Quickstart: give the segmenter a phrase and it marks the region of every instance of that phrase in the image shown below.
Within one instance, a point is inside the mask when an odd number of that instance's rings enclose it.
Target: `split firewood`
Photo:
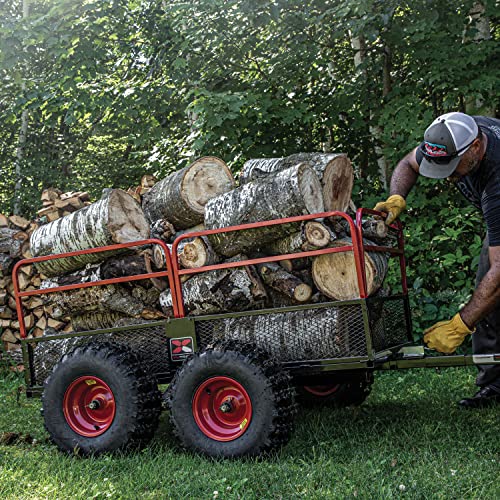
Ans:
[[[116,189],[110,192],[108,196],[80,210],[60,219],[42,226],[33,232],[31,236],[31,252],[34,257],[74,251],[120,243],[130,242],[145,239],[149,236],[149,226],[140,207],[134,199],[123,191]],[[98,262],[113,254],[122,253],[119,251],[110,252],[84,255],[42,262],[36,264],[39,271],[48,276],[55,276],[84,267],[88,263]]]
[[[178,229],[188,228],[203,222],[204,209],[207,202],[211,199],[234,188],[235,182],[230,170],[223,161],[215,157],[203,157],[181,170],[174,172],[164,179],[155,184],[148,193],[144,196],[142,204],[145,213],[150,222],[160,219],[166,219]]]
[[[10,223],[18,228],[22,230],[24,230],[28,228],[30,224],[30,221],[20,216],[14,215],[13,215],[9,217],[9,219]]]
[[[207,229],[215,229],[252,222],[256,222],[304,214],[323,212],[323,203],[319,179],[313,169],[304,164],[299,164],[287,169],[270,175],[262,182],[250,182],[238,188],[223,194],[209,201],[205,208],[205,225]],[[280,224],[242,231],[234,231],[210,235],[209,239],[214,249],[217,253],[227,257],[263,246],[275,240],[280,239],[296,231],[301,224]]]
[[[245,163],[239,178],[240,185],[260,179],[264,180],[269,174],[286,169],[296,164],[304,162],[314,168],[321,182],[324,202],[324,210],[329,211],[346,211],[349,205],[354,179],[352,165],[346,154],[303,153],[299,153],[284,158],[262,159],[252,159]]]

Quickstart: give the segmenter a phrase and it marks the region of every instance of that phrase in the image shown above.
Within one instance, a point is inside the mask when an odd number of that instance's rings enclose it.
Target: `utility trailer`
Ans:
[[[41,396],[45,426],[53,442],[64,452],[88,455],[143,447],[152,439],[163,407],[168,409],[173,430],[184,448],[216,457],[257,456],[285,444],[290,437],[298,402],[336,407],[361,404],[369,393],[375,371],[422,367],[445,367],[500,363],[500,355],[430,355],[413,342],[404,253],[403,230],[399,221],[389,227],[398,239],[396,246],[377,246],[363,241],[362,217],[384,216],[378,212],[361,208],[354,219],[344,212],[328,212],[183,234],[177,238],[170,249],[162,240],[154,239],[23,260],[15,265],[13,277],[24,359],[27,397]],[[182,276],[289,259],[311,257],[334,252],[353,252],[359,291],[359,299],[199,316],[186,315],[183,300]],[[172,293],[173,317],[166,320],[99,330],[77,332],[30,338],[23,321],[23,298],[87,287],[109,285],[153,278],[167,280]],[[276,224],[289,224],[336,216],[347,221],[353,244],[292,254],[269,256],[190,269],[180,269],[176,250],[184,239],[224,232],[252,230]],[[156,244],[165,252],[165,271],[28,291],[20,291],[17,277],[20,267],[47,260]],[[368,252],[385,252],[399,268],[401,291],[395,295],[368,297],[364,254]],[[162,395],[160,384],[169,384]]]

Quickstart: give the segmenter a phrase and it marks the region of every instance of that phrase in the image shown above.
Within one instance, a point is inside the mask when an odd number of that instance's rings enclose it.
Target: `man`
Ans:
[[[464,340],[471,333],[474,354],[500,353],[500,120],[481,116],[472,117],[462,113],[455,112],[441,115],[426,129],[423,142],[408,154],[397,164],[391,180],[390,197],[384,202],[378,203],[374,209],[388,213],[386,223],[390,225],[406,207],[405,199],[420,175],[437,179],[448,178],[455,183],[466,198],[482,211],[487,227],[487,233],[481,254],[476,280],[476,288],[471,299],[451,320],[439,322],[425,331],[424,340],[430,348],[446,353],[452,353]],[[500,402],[500,365],[479,366],[476,384],[481,388],[473,397],[460,400],[459,405],[465,408],[480,408]]]

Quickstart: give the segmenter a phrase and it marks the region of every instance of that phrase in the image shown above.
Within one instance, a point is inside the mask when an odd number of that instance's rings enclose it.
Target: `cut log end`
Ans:
[[[109,194],[109,203],[108,208],[109,214],[108,229],[113,235],[113,239],[115,243],[123,243],[145,239],[149,238],[149,225],[140,206],[134,198],[129,195],[124,191],[116,189]]]
[[[349,300],[359,298],[359,289],[355,263],[353,252],[343,252],[321,255],[313,259],[312,272],[313,280],[320,292],[330,298],[337,300]],[[385,254],[374,252],[369,252],[365,254],[365,267],[367,287],[367,292],[369,296],[376,292],[381,286],[387,270],[387,258]],[[349,245],[352,242],[346,240],[337,244]]]
[[[184,199],[194,212],[204,215],[204,207],[208,201],[222,193],[229,191],[235,187],[234,179],[230,171],[225,162],[218,158],[214,157],[202,157],[193,163],[187,171],[182,181],[181,193]]]

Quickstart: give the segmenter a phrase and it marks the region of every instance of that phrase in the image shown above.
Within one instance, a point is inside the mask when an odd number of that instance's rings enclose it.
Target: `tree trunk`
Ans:
[[[131,242],[148,238],[149,234],[149,226],[139,205],[132,197],[123,191],[115,189],[102,199],[80,210],[62,218],[42,226],[33,232],[30,239],[31,253],[35,257],[87,249],[119,243]],[[90,263],[99,262],[112,255],[121,251],[113,251],[104,253],[90,254],[37,263],[38,271],[48,276],[55,276],[79,269]]]
[[[352,250],[346,252],[334,253],[322,255],[313,258],[312,274],[316,287],[326,296],[336,300],[347,300],[359,298],[359,289],[354,258]],[[365,265],[368,295],[375,293],[381,286],[387,272],[388,260],[387,255],[379,252],[365,252]],[[349,238],[335,242],[335,246],[351,245],[353,241]],[[373,243],[365,239],[365,244],[373,244]]]
[[[486,9],[483,1],[477,0],[473,5],[469,12],[469,25],[471,25],[477,30],[472,40],[477,43],[480,43],[491,38],[491,34],[490,19],[485,14]],[[482,115],[496,117],[496,112],[494,104],[495,100],[492,95],[483,95],[467,96],[465,104],[465,113],[472,115]],[[463,43],[472,41],[464,36]]]
[[[183,284],[183,298],[186,314],[197,315],[236,311],[242,311],[263,308],[265,296],[264,288],[252,266],[246,266],[241,268],[223,269],[195,275]],[[166,315],[171,314],[172,306],[172,298],[170,290],[166,290],[160,296],[160,304]],[[239,254],[230,261],[244,260],[248,257]]]
[[[175,226],[176,230],[188,228],[203,222],[205,205],[211,199],[233,189],[235,185],[234,179],[226,164],[220,159],[213,157],[202,157],[187,167],[173,173],[158,183],[144,196],[142,204],[146,216],[151,222],[161,219],[165,219]]]
[[[288,169],[269,175],[265,180],[258,182],[250,182],[234,190],[219,196],[209,201],[205,208],[205,225],[207,229],[214,229],[247,223],[320,212],[324,209],[319,179],[313,169],[304,164],[300,164]],[[242,252],[263,246],[276,239],[282,238],[293,232],[297,231],[297,224],[282,224],[243,231],[236,231],[211,235],[209,239],[215,251],[224,256],[232,256]]]
[[[21,114],[21,125],[19,133],[18,145],[16,150],[15,171],[16,182],[14,188],[14,196],[13,211],[15,215],[19,215],[21,211],[21,194],[23,173],[22,165],[25,149],[28,130],[28,124],[29,116],[27,107],[24,108]],[[30,9],[29,0],[22,0],[23,14],[23,20],[25,20],[29,17]],[[24,95],[26,91],[26,84],[24,80],[21,86],[22,94]]]
[[[325,211],[337,210],[346,212],[352,191],[354,177],[351,162],[345,154],[299,153],[284,158],[262,159],[253,159],[246,162],[240,175],[240,185],[253,181],[264,180],[268,175],[291,167],[300,163],[306,163],[316,171],[321,182]]]

